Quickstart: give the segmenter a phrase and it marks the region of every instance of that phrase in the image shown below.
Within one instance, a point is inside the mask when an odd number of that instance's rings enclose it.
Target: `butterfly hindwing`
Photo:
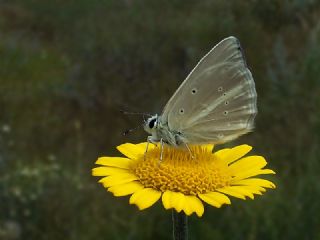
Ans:
[[[257,112],[256,102],[257,94],[256,96],[255,85],[251,73],[247,67],[241,49],[239,42],[235,37],[230,37],[223,40],[218,44],[205,56],[200,61],[168,102],[161,117],[161,121],[167,122],[170,131],[182,132],[181,133],[185,143],[216,143],[228,141],[252,130],[254,118]]]

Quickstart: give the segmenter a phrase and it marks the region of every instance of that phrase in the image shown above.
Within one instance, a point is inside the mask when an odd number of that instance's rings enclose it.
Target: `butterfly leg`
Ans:
[[[152,143],[151,139],[152,137],[153,136],[148,136],[147,139],[147,143],[144,155],[144,160],[146,160],[146,156],[148,149],[150,141]]]
[[[196,158],[193,156],[195,155],[193,155],[191,150],[187,143],[185,143],[185,145],[189,152],[192,159]]]
[[[163,140],[161,137],[160,142],[160,162],[162,162],[163,158]]]

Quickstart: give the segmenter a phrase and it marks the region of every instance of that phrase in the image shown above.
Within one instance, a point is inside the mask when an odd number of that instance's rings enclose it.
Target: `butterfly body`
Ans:
[[[165,143],[176,147],[181,145],[184,141],[183,137],[181,132],[173,130],[171,130],[166,122],[162,122],[161,120],[161,116],[155,115],[149,118],[144,126],[144,128],[147,132],[151,134],[148,139],[148,141],[153,142],[158,142],[162,140]]]
[[[209,53],[204,56],[179,87],[166,105],[161,115],[155,115],[149,118],[144,125],[144,129],[152,135],[147,139],[153,142],[161,141],[173,146],[178,146],[190,144],[211,144],[223,143],[234,139],[252,130],[254,126],[254,119],[257,112],[256,102],[257,96],[254,81],[250,71],[247,67],[239,41],[234,37],[228,37],[216,45]]]

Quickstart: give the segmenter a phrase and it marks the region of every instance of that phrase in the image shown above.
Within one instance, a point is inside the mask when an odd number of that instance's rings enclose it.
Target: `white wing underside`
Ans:
[[[254,81],[250,71],[247,67],[245,61],[239,42],[235,37],[228,37],[216,45],[208,54],[204,56],[184,81],[167,103],[161,116],[161,122],[168,125],[170,131],[180,132],[185,143],[220,143],[229,141],[239,136],[252,130],[254,126],[254,118],[257,112],[256,102],[257,96]]]

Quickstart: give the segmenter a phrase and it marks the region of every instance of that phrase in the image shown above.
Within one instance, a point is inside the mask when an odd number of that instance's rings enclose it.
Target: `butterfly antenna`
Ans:
[[[142,127],[144,125],[140,125],[134,128],[125,130],[122,134],[124,136],[128,135],[130,133],[135,130],[136,130]]]
[[[128,115],[142,115],[151,117],[152,115],[150,113],[138,112],[131,112],[123,110],[120,110],[121,113]]]
[[[145,123],[146,121],[146,116],[149,117],[153,116],[149,113],[139,112],[131,112],[123,110],[120,110],[121,113],[128,115],[142,115]]]

